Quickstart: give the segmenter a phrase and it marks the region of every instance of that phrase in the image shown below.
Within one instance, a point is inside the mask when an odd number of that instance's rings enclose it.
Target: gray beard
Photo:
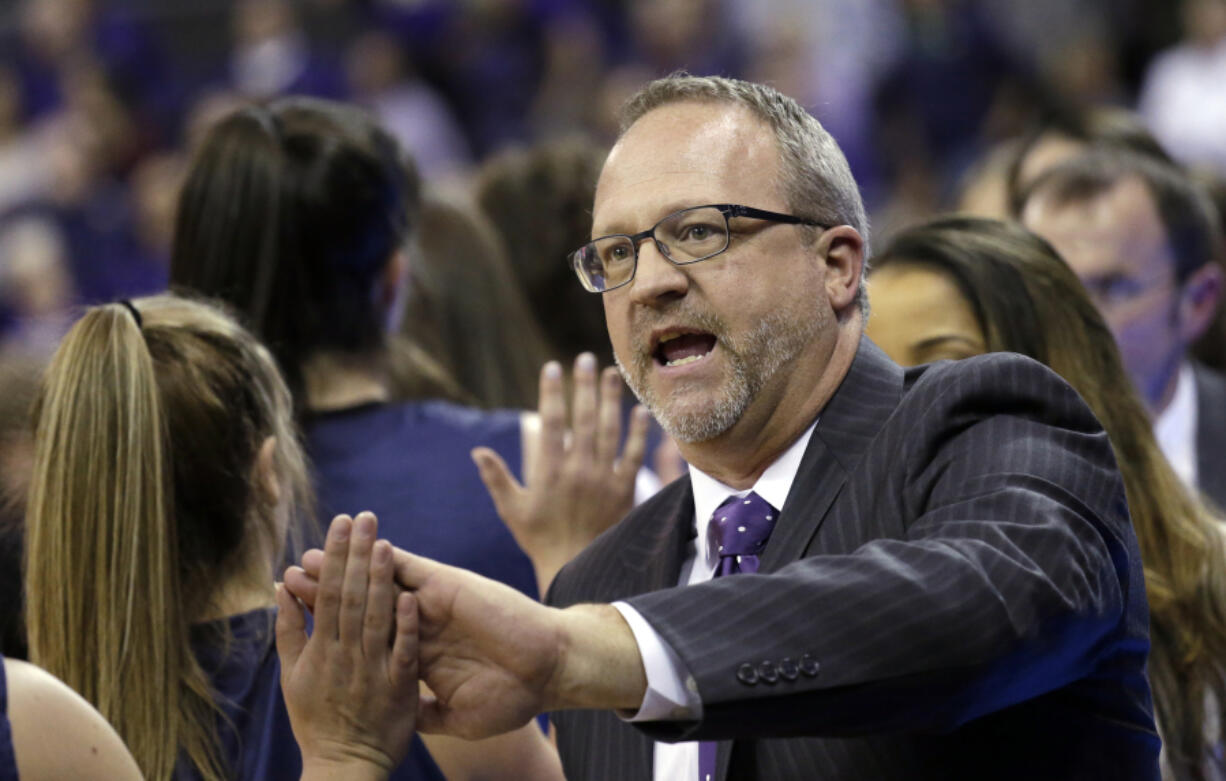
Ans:
[[[725,433],[737,423],[761,390],[782,368],[805,348],[820,329],[821,317],[816,311],[798,319],[783,310],[775,309],[763,318],[754,329],[734,343],[723,335],[726,331],[722,320],[713,316],[691,314],[685,318],[686,324],[714,334],[727,357],[732,374],[725,380],[719,396],[710,403],[698,405],[688,399],[687,387],[682,386],[661,397],[648,385],[647,378],[655,362],[644,346],[635,351],[629,368],[615,355],[616,362],[623,379],[669,435],[681,443],[707,442]]]

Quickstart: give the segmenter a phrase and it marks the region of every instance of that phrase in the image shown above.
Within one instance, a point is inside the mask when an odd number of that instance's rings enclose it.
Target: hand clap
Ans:
[[[377,521],[371,513],[360,514],[355,521],[340,515],[329,529],[317,590],[313,595],[314,631],[308,638],[303,608],[283,585],[277,586],[277,645],[282,667],[281,683],[291,723],[303,755],[304,778],[385,779],[407,753],[415,730],[418,698],[417,606],[413,594],[396,594],[392,546],[384,540],[376,543]]]

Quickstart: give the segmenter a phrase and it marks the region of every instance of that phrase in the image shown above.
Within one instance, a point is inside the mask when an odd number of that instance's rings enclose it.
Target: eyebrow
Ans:
[[[657,217],[639,229],[626,228],[624,222],[614,220],[608,228],[600,232],[596,232],[594,223],[593,225],[592,238],[598,238],[611,235],[632,235],[653,225],[667,216],[686,209],[707,205],[724,203],[727,201],[711,200],[697,201],[690,199],[676,201],[666,204]]]

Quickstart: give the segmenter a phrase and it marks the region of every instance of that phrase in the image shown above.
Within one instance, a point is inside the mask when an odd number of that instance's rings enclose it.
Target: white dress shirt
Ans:
[[[752,490],[777,509],[782,509],[816,425],[816,420],[779,458],[768,467],[750,490],[737,490],[690,466],[689,472],[694,496],[696,537],[690,542],[677,585],[689,585],[705,582],[713,578],[719,555],[708,548],[707,530],[712,513],[731,495],[744,496]],[[647,689],[642,706],[628,721],[697,720],[702,717],[702,705],[695,682],[675,652],[639,613],[626,602],[613,603],[632,630],[642,658],[647,677]],[[654,744],[653,777],[655,781],[705,781],[698,778],[698,742],[671,743]]]
[[[1185,363],[1181,366],[1176,382],[1176,388],[1171,401],[1154,423],[1154,432],[1160,448],[1178,476],[1191,489],[1196,490],[1198,476],[1196,439],[1197,425],[1197,398],[1195,374],[1190,364]]]

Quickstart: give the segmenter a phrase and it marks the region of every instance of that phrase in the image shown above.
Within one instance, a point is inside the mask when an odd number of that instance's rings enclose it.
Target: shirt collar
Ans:
[[[778,510],[782,510],[816,425],[816,419],[762,474],[750,490],[738,490],[727,485],[691,466],[689,471],[694,499],[697,561],[710,563],[710,556],[707,547],[707,530],[712,514],[730,495],[744,496],[752,490]]]

